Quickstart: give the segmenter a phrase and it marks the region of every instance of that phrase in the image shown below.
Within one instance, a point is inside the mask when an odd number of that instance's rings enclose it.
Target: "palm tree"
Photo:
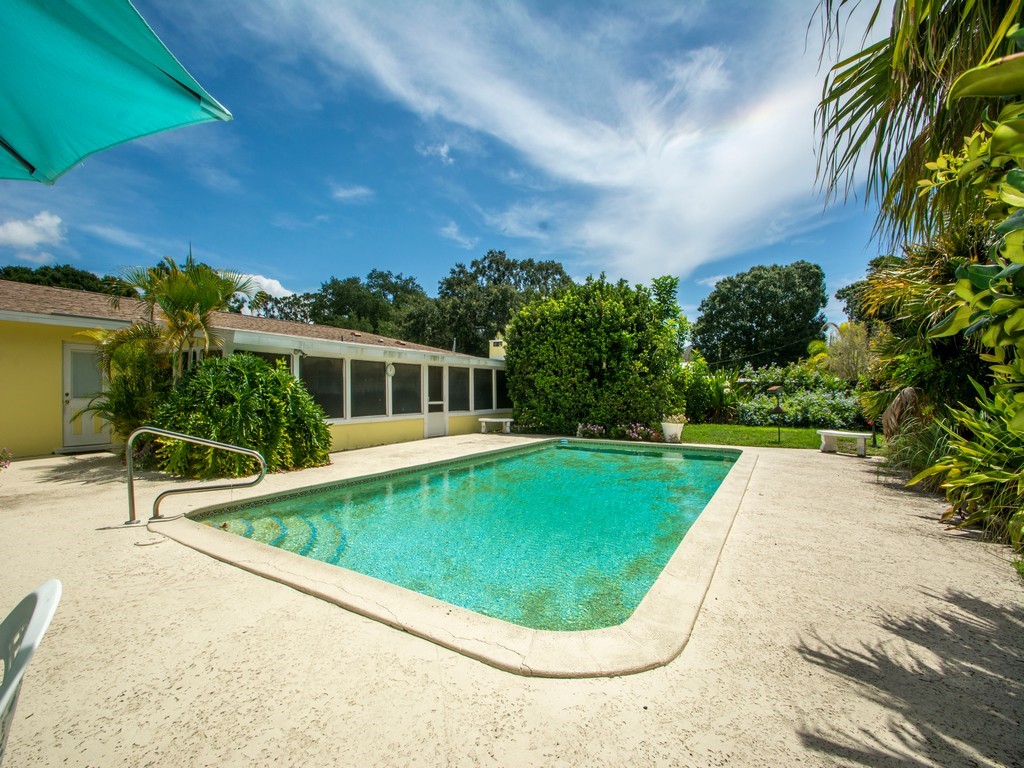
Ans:
[[[203,263],[196,263],[190,250],[188,257],[180,267],[172,258],[166,257],[157,267],[129,269],[119,278],[123,287],[134,289],[140,301],[149,308],[149,324],[160,325],[163,337],[170,354],[175,379],[179,378],[184,368],[185,361],[195,349],[200,348],[206,353],[220,341],[212,325],[213,312],[226,309],[232,297],[239,293],[251,297],[255,291],[251,279],[233,272],[215,270]],[[119,298],[114,297],[111,302],[116,306]]]
[[[950,85],[962,72],[1011,52],[1006,32],[1021,19],[1023,0],[895,0],[888,34],[833,66],[826,79],[815,122],[820,131],[818,177],[829,199],[852,192],[861,170],[866,171],[866,193],[881,205],[875,229],[892,244],[927,234],[932,226],[942,223],[956,204],[953,188],[935,198],[918,198],[917,181],[925,174],[924,166],[941,152],[959,149],[962,139],[977,130],[992,99],[961,99],[944,106],[943,100]],[[838,51],[847,32],[846,25],[860,0],[820,0],[817,10],[823,33],[823,58],[831,48]],[[864,35],[865,42],[878,24],[885,1],[875,0]]]

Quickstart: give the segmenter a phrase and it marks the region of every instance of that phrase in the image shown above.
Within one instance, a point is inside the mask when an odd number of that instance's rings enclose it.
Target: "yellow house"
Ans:
[[[332,451],[478,431],[480,417],[510,417],[512,405],[507,392],[504,360],[471,356],[364,332],[221,312],[217,312],[213,324],[222,340],[222,354],[248,351],[272,360],[283,358],[326,412],[332,436]],[[110,448],[109,428],[100,418],[75,416],[103,386],[96,347],[80,333],[91,328],[120,328],[145,318],[144,306],[126,299],[114,310],[105,294],[0,281],[0,445],[19,457]]]

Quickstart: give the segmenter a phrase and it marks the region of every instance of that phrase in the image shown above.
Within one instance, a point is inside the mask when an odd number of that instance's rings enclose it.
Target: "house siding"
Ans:
[[[48,454],[63,446],[62,401],[63,371],[63,346],[66,342],[82,344],[88,341],[79,335],[82,329],[78,328],[5,321],[0,321],[0,399],[0,447],[6,447],[18,458]]]

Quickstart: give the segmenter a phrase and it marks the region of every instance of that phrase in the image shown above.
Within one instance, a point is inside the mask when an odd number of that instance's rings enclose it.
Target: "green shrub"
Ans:
[[[943,519],[959,518],[960,526],[981,525],[995,537],[1007,541],[1018,551],[1024,548],[1024,432],[1014,428],[1014,421],[1024,409],[1024,404],[1012,390],[1005,389],[990,395],[981,385],[974,383],[977,390],[976,407],[964,406],[949,412],[948,441],[945,452],[932,467],[920,473],[910,483],[918,483],[934,476],[941,477],[947,500],[953,505]]]
[[[812,427],[838,429],[860,426],[863,421],[857,397],[851,393],[838,394],[825,391],[802,391],[782,398],[781,404],[785,412],[778,415],[772,412],[778,403],[774,395],[762,394],[738,403],[736,407],[736,423],[749,426],[765,426]]]
[[[926,416],[919,418],[912,417],[904,420],[897,433],[887,440],[885,454],[887,467],[900,473],[908,480],[934,465],[947,451],[949,425],[946,421]],[[944,478],[944,474],[934,474],[920,481],[921,489],[928,492],[938,492]]]
[[[706,361],[699,351],[694,350],[690,361],[683,366],[683,382],[685,389],[685,412],[688,419],[691,423],[703,423],[707,421],[712,399],[711,371]]]
[[[281,361],[274,368],[261,358],[243,353],[221,358],[208,358],[188,372],[174,387],[156,415],[156,426],[190,435],[257,450],[266,458],[269,472],[327,464],[330,438],[324,412]],[[174,474],[189,477],[241,476],[258,472],[258,463],[253,459],[226,451],[173,440],[161,440],[157,453],[161,467]]]
[[[740,371],[739,378],[746,379],[746,391],[753,394],[765,393],[772,386],[782,386],[783,395],[793,395],[805,391],[836,393],[848,392],[851,388],[848,382],[826,371],[818,369],[799,361],[785,366],[768,366],[756,369],[748,365]]]
[[[620,424],[637,423],[656,428],[663,414],[676,412],[683,406],[676,386],[681,379],[676,333],[647,287],[632,287],[624,281],[612,284],[602,277],[568,289],[564,294],[529,304],[517,313],[508,329],[507,367],[509,392],[515,407],[515,421],[531,424],[538,431],[574,435],[579,424],[599,425],[609,430]]]

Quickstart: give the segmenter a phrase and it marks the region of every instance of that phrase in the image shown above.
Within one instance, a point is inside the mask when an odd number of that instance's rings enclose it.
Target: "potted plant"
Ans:
[[[688,422],[685,414],[679,413],[667,415],[662,417],[661,426],[665,442],[672,442],[677,443],[681,442],[681,437],[683,426]]]

